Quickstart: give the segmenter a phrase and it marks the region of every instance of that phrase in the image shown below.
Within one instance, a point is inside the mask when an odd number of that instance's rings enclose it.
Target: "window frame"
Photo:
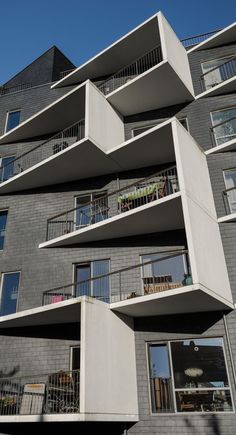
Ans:
[[[81,344],[79,341],[79,344],[73,345],[70,346],[69,351],[69,371],[72,372],[77,370],[79,369],[74,369],[74,370],[72,369],[73,357],[73,351],[75,348],[80,349],[80,358],[81,356]],[[80,362],[81,364],[81,361]]]
[[[233,391],[232,386],[229,370],[226,352],[226,347],[225,343],[224,336],[221,335],[217,336],[211,335],[213,336],[193,336],[185,338],[164,340],[149,340],[145,342],[146,353],[146,361],[147,373],[148,387],[149,405],[150,415],[158,417],[162,416],[171,415],[179,416],[184,415],[201,415],[218,414],[216,415],[234,414],[235,412],[234,396],[232,392]],[[171,343],[178,342],[195,340],[199,340],[202,339],[221,339],[226,373],[229,385],[228,388],[222,388],[218,387],[217,390],[226,390],[230,392],[230,396],[232,405],[232,411],[200,411],[188,412],[184,411],[180,412],[177,411],[177,407],[175,395],[176,390],[179,391],[180,389],[174,387],[174,376],[172,356],[171,349]],[[166,345],[168,350],[168,356],[170,367],[171,378],[171,382],[172,388],[171,387],[173,405],[174,411],[160,412],[153,412],[152,409],[151,379],[150,374],[150,345]],[[206,387],[202,388],[198,388],[198,390],[214,390],[217,388],[211,388]],[[186,391],[186,389],[181,389]]]
[[[14,155],[8,155],[4,156],[0,156],[0,169],[1,167],[4,172],[4,166],[2,166],[3,162],[4,159],[11,158],[13,159],[13,161],[9,163],[9,164],[13,163],[14,166],[14,161],[15,157],[17,156]],[[7,179],[3,181],[2,180],[0,176],[0,183],[2,183],[9,180],[11,178],[13,177],[10,177]]]
[[[93,276],[93,263],[97,261],[108,261],[109,268],[109,272],[107,273],[110,273],[111,269],[111,259],[109,258],[100,258],[102,259],[97,259],[93,260],[78,262],[73,263],[73,269],[72,274],[73,272],[72,278],[72,282],[76,283],[76,270],[77,266],[89,265],[90,267],[90,278],[94,277]],[[111,279],[110,274],[108,278],[109,280],[109,296],[111,296]],[[93,297],[92,292],[93,294],[93,285],[91,287],[91,297]],[[75,296],[75,286],[73,286],[73,291]],[[91,282],[93,283],[93,281]]]
[[[17,109],[12,109],[7,111],[6,113],[6,117],[4,130],[4,134],[8,133],[9,132],[15,128],[20,124],[20,121],[19,122],[16,126],[11,129],[7,130],[8,123],[9,117],[10,114],[12,113],[19,112],[21,116],[21,108],[15,108]],[[20,116],[19,119],[20,120]]]
[[[7,208],[2,208],[4,209],[0,209],[0,213],[6,211],[7,213],[7,217],[5,230],[4,241],[2,250],[0,247],[0,253],[4,251],[5,239],[6,237],[7,225],[9,213],[9,209]],[[1,278],[1,273],[0,276]]]
[[[13,270],[15,271],[11,271],[1,272],[0,275],[0,308],[1,310],[2,300],[3,284],[4,280],[4,276],[7,275],[19,273],[19,279],[17,295],[16,310],[14,313],[9,314],[9,315],[14,314],[18,312],[19,302],[20,285],[21,281],[21,270]],[[4,316],[0,315],[0,318]]]
[[[84,225],[77,225],[76,222],[76,216],[78,207],[77,203],[77,199],[79,198],[86,197],[86,196],[90,197],[90,201],[88,202],[92,202],[92,201],[97,198],[92,198],[97,195],[105,196],[108,194],[107,190],[105,191],[101,191],[97,190],[99,191],[91,191],[86,193],[82,193],[74,196],[74,230],[77,230],[85,227],[92,224]]]
[[[170,251],[151,252],[143,254],[139,254],[140,261],[140,265],[142,265],[144,263],[142,259],[143,256],[159,255],[166,254],[166,256],[180,252],[179,253],[180,256],[181,254],[181,250],[185,250],[187,248],[184,248],[180,249],[174,249]],[[186,254],[184,254],[182,253],[183,258],[183,262],[185,271],[185,273],[189,273],[189,272],[191,269],[187,259],[186,258]],[[140,276],[141,280],[141,294],[144,295],[144,290],[143,277],[144,279],[143,272],[143,266],[141,266],[141,272]]]
[[[213,131],[214,141],[215,139],[216,146],[220,146],[225,144],[226,143],[236,139],[231,139],[227,141],[222,143],[223,144],[217,144],[217,138],[214,131],[214,127],[215,127],[219,124],[214,125],[213,122],[213,118],[212,114],[218,112],[220,112],[228,110],[235,109],[236,111],[236,104],[232,106],[227,106],[223,108],[217,109],[209,112],[210,114],[211,127]],[[231,118],[232,117],[228,118],[231,119]]]

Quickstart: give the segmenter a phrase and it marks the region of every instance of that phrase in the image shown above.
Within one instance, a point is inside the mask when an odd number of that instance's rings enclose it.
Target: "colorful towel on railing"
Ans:
[[[119,196],[118,199],[118,203],[129,200],[133,200],[137,199],[153,194],[154,192],[164,188],[165,184],[165,182],[157,182],[145,187],[135,189],[135,190]]]

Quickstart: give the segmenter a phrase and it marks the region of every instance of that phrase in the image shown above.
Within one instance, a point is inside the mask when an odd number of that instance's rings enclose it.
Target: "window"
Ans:
[[[150,386],[152,409],[152,413],[163,412],[228,412],[233,411],[231,395],[225,361],[222,338],[204,338],[202,339],[194,339],[149,345]]]
[[[230,56],[226,58],[224,58],[216,59],[201,63],[203,74],[205,74],[203,77],[205,88],[207,90],[226,80],[227,78],[231,77],[233,72],[235,72],[235,59],[233,62],[233,60],[235,56]],[[229,61],[231,60],[230,64],[228,64],[224,65],[224,64]]]
[[[17,126],[19,125],[20,121],[20,115],[21,111],[18,109],[19,110],[15,110],[7,112],[6,123],[5,129],[5,133],[11,130]]]
[[[9,156],[5,157],[4,156],[1,160],[0,158],[0,182],[3,182],[7,180],[13,176],[14,172],[14,161],[15,157],[13,156]]]
[[[4,244],[5,235],[7,219],[8,211],[6,210],[0,210],[0,250],[3,250]]]
[[[182,118],[178,119],[179,121],[188,132],[189,130],[188,121],[187,117]]]
[[[107,194],[105,192],[99,193],[94,193],[83,195],[76,197],[76,217],[75,215],[76,227],[78,228],[93,224],[103,220],[108,217],[108,204],[107,197],[103,197]]]
[[[213,129],[213,133],[215,138],[216,144],[216,145],[220,145],[235,138],[236,136],[236,107],[231,107],[233,108],[230,108],[213,112],[211,114]]]
[[[236,168],[232,168],[234,169],[230,169],[223,171],[224,178],[227,191],[227,201],[229,208],[230,213],[236,213]]]
[[[14,313],[17,311],[18,289],[19,288],[20,272],[12,272],[8,273],[3,273],[2,275],[1,286],[1,298],[0,315],[3,316]]]
[[[76,370],[80,370],[80,346],[72,346],[70,349],[70,371]]]
[[[180,287],[184,285],[188,285],[192,284],[192,280],[187,261],[187,257],[186,254],[179,254],[175,251],[176,252],[171,252],[159,253],[144,255],[140,258],[142,263],[149,263],[142,266],[142,274],[143,288],[144,294],[148,294],[171,289]],[[163,257],[167,257],[169,256],[171,257],[159,262]]]
[[[101,300],[105,302],[109,302],[110,292],[110,287],[109,276],[107,276],[91,280],[89,279],[98,277],[102,275],[108,274],[110,267],[109,260],[97,260],[99,261],[94,261],[75,265],[75,282],[77,283],[75,287],[76,296],[81,296],[85,295],[94,297]]]

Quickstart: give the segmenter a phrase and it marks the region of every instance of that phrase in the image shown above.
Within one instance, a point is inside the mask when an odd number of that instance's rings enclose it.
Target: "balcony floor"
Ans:
[[[110,304],[111,310],[133,317],[143,317],[161,315],[179,314],[188,313],[227,310],[233,309],[233,304],[219,297],[214,293],[210,291],[200,284],[196,284],[175,289],[138,297],[115,303]]]
[[[194,97],[193,96],[167,61],[162,61],[162,62],[111,93],[107,95],[107,100],[124,116],[148,111],[163,107],[167,107],[181,103],[193,101]]]
[[[236,77],[232,77],[217,85],[201,93],[196,96],[196,100],[202,98],[207,97],[211,97],[226,94],[235,92],[236,88]]]
[[[61,236],[46,242],[40,244],[38,248],[43,248],[64,246],[82,243],[87,243],[102,240],[106,240],[137,235],[138,234],[147,234],[172,230],[180,229],[184,228],[184,222],[182,208],[181,193],[179,192],[169,195],[164,198],[156,200],[143,206],[138,207],[134,209],[117,215],[97,223]]]

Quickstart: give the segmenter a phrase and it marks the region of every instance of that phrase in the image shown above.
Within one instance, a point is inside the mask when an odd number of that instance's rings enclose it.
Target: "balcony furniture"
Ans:
[[[153,183],[147,186],[142,187],[138,186],[132,191],[128,193],[122,195],[118,197],[118,202],[121,213],[135,208],[141,205],[143,205],[165,196],[165,182],[156,182],[158,183]]]
[[[212,391],[208,391],[204,392],[194,391],[196,392],[188,392],[190,393],[184,392],[178,392],[179,397],[180,401],[180,408],[182,412],[188,411],[198,411],[196,412],[210,411],[214,410],[213,396],[213,392]]]
[[[50,375],[49,377],[47,389],[46,400],[47,411],[52,413],[56,412],[58,413],[79,412],[79,383],[77,373],[72,373],[71,376],[61,370],[60,372]]]
[[[159,275],[157,276],[144,277],[143,279],[144,289],[144,294],[150,294],[163,291],[174,289],[182,286],[182,283],[180,282],[173,283],[172,280],[172,276],[170,275]]]
[[[45,383],[33,383],[31,384],[25,384],[22,398],[20,408],[20,415],[37,414],[42,414],[45,397],[45,391],[46,387]]]

